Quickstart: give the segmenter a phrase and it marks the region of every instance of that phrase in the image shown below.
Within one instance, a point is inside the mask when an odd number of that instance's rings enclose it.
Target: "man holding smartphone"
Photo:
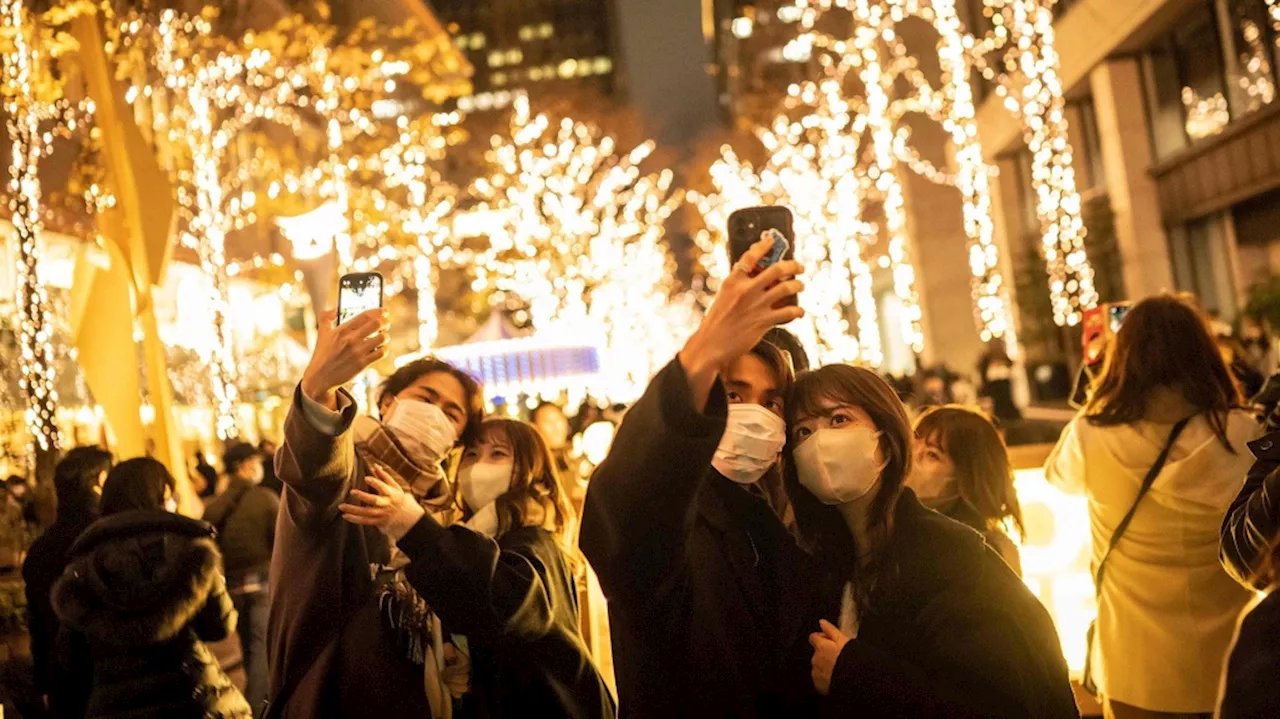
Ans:
[[[386,311],[377,307],[335,326],[335,313],[324,313],[319,320],[319,335],[313,355],[295,394],[284,428],[284,442],[274,464],[284,487],[270,572],[271,606],[268,632],[272,690],[267,719],[353,719],[396,716],[433,717],[423,661],[414,661],[402,644],[425,634],[416,626],[391,627],[379,604],[387,586],[378,586],[376,570],[389,564],[392,546],[379,531],[345,522],[337,508],[354,488],[363,488],[368,468],[356,449],[356,403],[343,387],[386,355],[389,337]],[[378,409],[384,416],[393,404],[398,416],[409,417],[408,405],[414,405],[419,432],[412,438],[430,446],[424,480],[444,478],[439,462],[452,444],[466,441],[478,432],[484,406],[478,385],[464,373],[437,359],[422,359],[401,367],[382,384]]]
[[[755,275],[760,262],[774,247],[768,239],[758,242],[737,262],[700,326],[673,362],[658,374],[622,424],[610,452],[589,483],[579,545],[597,573],[608,600],[617,671],[620,716],[801,717],[816,714],[806,630],[816,622],[808,560],[771,505],[769,483],[779,481],[778,454],[785,443],[784,400],[792,378],[791,365],[781,350],[761,340],[770,328],[801,317],[804,311],[790,302],[801,289],[799,264],[785,259]]]

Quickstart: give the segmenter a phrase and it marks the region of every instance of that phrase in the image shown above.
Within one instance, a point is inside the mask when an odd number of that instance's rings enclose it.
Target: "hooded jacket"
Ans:
[[[160,511],[129,511],[96,521],[72,546],[70,564],[52,591],[53,606],[64,625],[59,639],[60,667],[72,667],[77,646],[87,647],[92,668],[85,674],[60,676],[58,691],[85,698],[83,706],[60,715],[91,718],[126,717],[133,719],[250,719],[249,705],[222,670],[204,642],[224,640],[234,631],[237,617],[224,584],[213,527],[203,522]]]
[[[1173,446],[1167,462],[1139,506],[1128,529],[1110,557],[1100,592],[1094,679],[1113,700],[1152,711],[1179,713],[1212,712],[1216,702],[1217,682],[1238,616],[1251,598],[1219,565],[1219,528],[1252,462],[1247,446],[1262,430],[1247,411],[1233,411],[1224,419],[1231,450],[1218,440],[1204,415],[1193,418]],[[1169,437],[1171,425],[1146,422],[1114,426],[1096,426],[1081,415],[1069,424],[1046,464],[1046,479],[1065,491],[1088,494],[1094,568],[1101,561],[1116,527],[1133,504],[1141,484]]]

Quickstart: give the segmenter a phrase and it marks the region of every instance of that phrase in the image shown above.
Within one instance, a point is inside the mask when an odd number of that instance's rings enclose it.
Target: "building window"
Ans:
[[[1226,61],[1232,116],[1239,117],[1254,112],[1273,102],[1276,95],[1276,76],[1274,72],[1275,25],[1280,24],[1280,5],[1276,6],[1277,18],[1270,18],[1266,0],[1226,0],[1226,4],[1219,7],[1224,19],[1220,25],[1228,30],[1223,39],[1227,48]]]
[[[507,65],[515,65],[521,63],[523,60],[523,52],[518,49],[507,50],[505,59]]]
[[[546,22],[538,26],[537,31],[538,38],[547,39],[553,36],[554,32],[554,27],[552,23]]]
[[[501,67],[505,61],[504,53],[495,50],[488,55],[488,65],[491,67]]]
[[[1077,178],[1078,186],[1083,191],[1104,189],[1106,182],[1095,108],[1091,97],[1076,105],[1078,121],[1080,125],[1076,134],[1083,146],[1073,148],[1075,157],[1079,160],[1074,166],[1078,169]]]
[[[1226,223],[1230,221],[1230,215],[1219,214],[1197,220],[1171,229],[1168,235],[1176,289],[1196,294],[1205,312],[1231,323],[1236,315],[1235,283],[1230,263]]]
[[[534,40],[536,33],[536,29],[532,26],[523,26],[519,28],[518,35],[519,39],[524,42],[528,42]]]
[[[1151,126],[1153,151],[1157,158],[1167,157],[1196,140],[1218,133],[1228,124],[1230,117],[1226,92],[1224,58],[1213,7],[1208,1],[1197,5],[1184,16],[1173,31],[1154,44],[1142,60],[1146,87],[1147,107]]]

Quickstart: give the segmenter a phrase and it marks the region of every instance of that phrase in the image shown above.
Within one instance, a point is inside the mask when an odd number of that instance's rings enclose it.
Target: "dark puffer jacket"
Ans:
[[[87,646],[93,669],[60,678],[58,688],[83,696],[81,709],[69,708],[75,715],[91,719],[113,717],[181,719],[251,719],[250,707],[222,670],[204,642],[223,640],[235,630],[236,615],[222,577],[213,528],[207,523],[160,511],[132,511],[106,517],[91,525],[71,549],[73,559],[53,590],[53,607],[63,623],[59,662],[64,671],[82,659],[68,654],[76,646]]]

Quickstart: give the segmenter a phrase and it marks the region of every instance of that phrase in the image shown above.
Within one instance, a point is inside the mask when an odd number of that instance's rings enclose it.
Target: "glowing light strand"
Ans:
[[[1086,254],[1084,241],[1086,233],[1081,214],[1081,201],[1076,184],[1065,114],[1065,100],[1058,72],[1059,60],[1054,44],[1053,16],[1047,0],[988,0],[988,5],[1000,13],[1001,22],[995,24],[994,34],[1005,38],[990,45],[1008,47],[1005,65],[1010,71],[1000,75],[1006,107],[1022,119],[1024,139],[1032,157],[1031,180],[1036,199],[1036,209],[1042,229],[1042,241],[1054,318],[1056,324],[1071,326],[1078,324],[1084,311],[1098,303],[1093,271]]]
[[[715,193],[691,196],[709,229],[694,236],[701,252],[700,262],[717,282],[728,273],[725,230],[728,216],[734,209],[777,202],[791,207],[795,216],[796,256],[805,267],[806,288],[800,299],[807,316],[789,326],[812,352],[818,364],[859,361],[875,366],[883,361],[878,312],[873,292],[871,270],[863,258],[863,247],[874,242],[877,229],[862,218],[862,203],[854,200],[870,190],[859,167],[867,116],[853,113],[836,79],[829,79],[819,83],[810,82],[790,88],[787,103],[770,127],[757,128],[756,135],[769,153],[765,166],[754,168],[726,146],[710,170]],[[852,308],[857,316],[856,338],[851,331],[847,314]],[[799,109],[806,113],[799,122],[789,119]]]
[[[19,314],[20,384],[27,398],[26,422],[36,444],[42,451],[58,450],[60,437],[55,417],[58,399],[54,386],[54,359],[51,338],[52,332],[46,291],[40,281],[38,267],[40,261],[39,238],[42,230],[38,166],[49,142],[40,127],[41,121],[50,119],[51,108],[43,107],[33,88],[33,65],[41,60],[38,50],[31,43],[34,26],[22,0],[3,0],[0,10],[0,29],[11,38],[12,48],[3,53],[4,83],[4,101],[7,129],[11,141],[10,158],[10,206],[16,238],[17,260],[17,302]]]

